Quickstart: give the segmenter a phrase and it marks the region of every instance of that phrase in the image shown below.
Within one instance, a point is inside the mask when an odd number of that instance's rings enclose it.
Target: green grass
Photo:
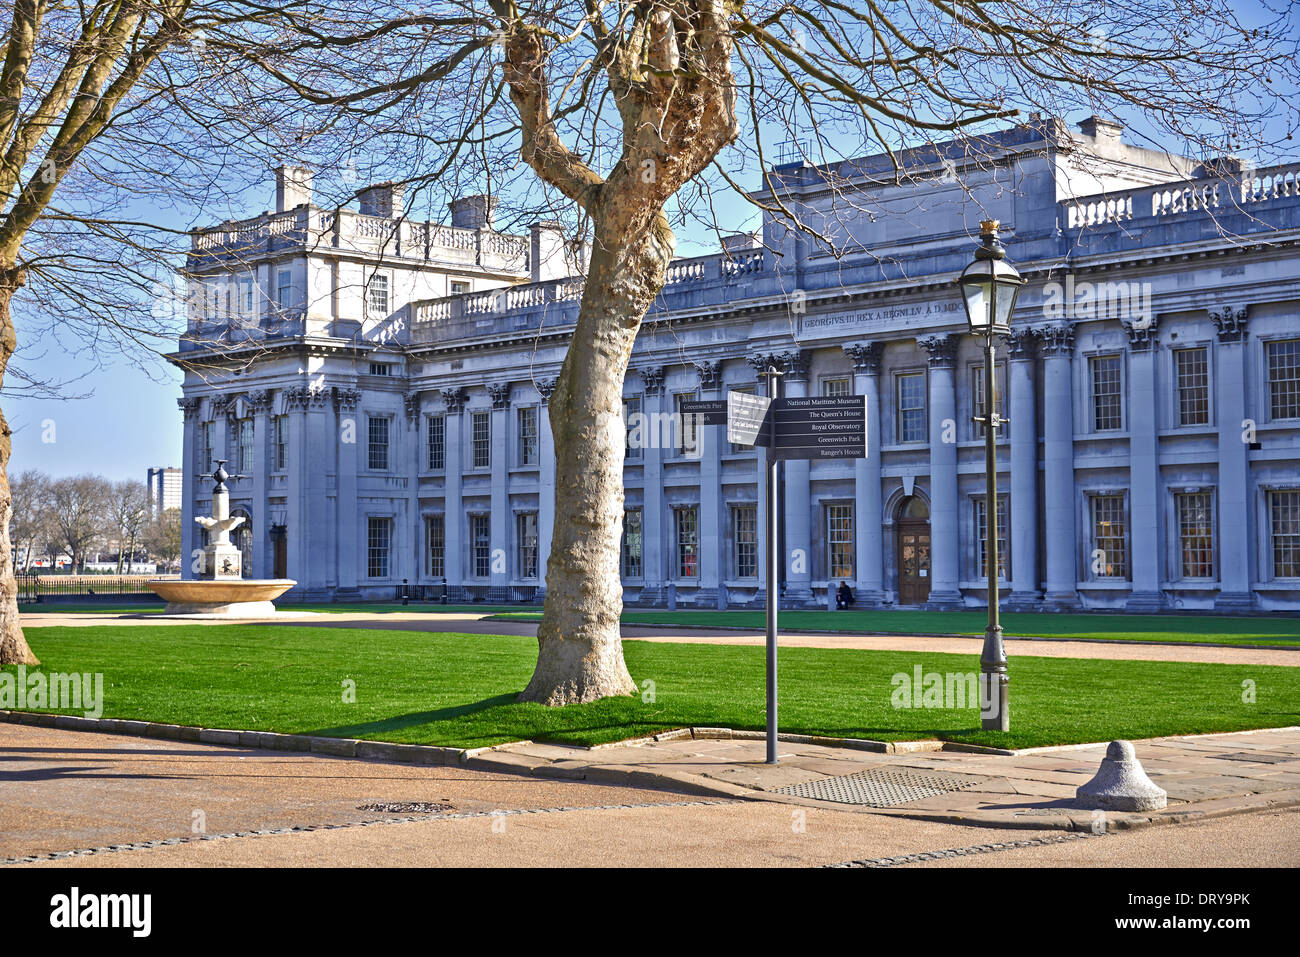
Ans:
[[[417,601],[405,606],[399,602],[351,603],[276,603],[279,609],[339,614],[440,613],[477,614],[507,613],[516,614],[539,608],[535,605],[504,605],[468,604],[442,605]],[[161,614],[165,607],[160,603],[80,603],[26,603],[20,606],[20,612],[56,614]]]
[[[1023,636],[1173,642],[1208,642],[1237,645],[1300,646],[1300,617],[1133,616],[1116,614],[1070,614],[1010,613],[1000,618],[1006,636]],[[849,633],[934,634],[983,635],[987,621],[986,611],[935,612],[895,610],[873,611],[838,611],[791,610],[780,613],[782,631],[819,631]],[[766,624],[763,610],[683,611],[628,610],[622,614],[623,623],[700,627],[739,627],[762,631]],[[521,612],[501,612],[492,617],[507,620],[540,620],[540,610]]]
[[[289,626],[171,627],[28,628],[28,637],[46,672],[104,672],[105,716],[204,726],[346,736],[390,741],[474,747],[522,739],[598,744],[691,724],[756,729],[763,727],[764,652],[759,648],[627,641],[624,648],[636,682],[654,681],[654,703],[636,696],[559,709],[514,702],[536,663],[536,643],[531,638]],[[976,672],[978,656],[800,648],[781,651],[781,730],[893,741],[930,738],[1017,747],[1300,725],[1300,667],[1024,658],[1012,661],[1012,728],[1008,734],[980,731],[977,710],[891,708],[892,676],[920,665],[928,672]],[[342,703],[343,681],[356,681],[356,704]],[[1242,703],[1242,682],[1254,681],[1258,703]]]

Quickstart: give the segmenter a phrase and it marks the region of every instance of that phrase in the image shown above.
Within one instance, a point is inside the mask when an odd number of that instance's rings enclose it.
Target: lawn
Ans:
[[[626,641],[627,662],[637,683],[653,682],[654,701],[637,696],[560,709],[515,703],[536,662],[536,643],[532,638],[290,626],[170,627],[28,628],[29,639],[46,672],[103,672],[106,716],[215,727],[319,734],[404,742],[474,747],[522,739],[600,744],[690,724],[756,729],[763,727],[764,649]],[[892,677],[921,665],[926,671],[967,673],[978,669],[977,655],[799,648],[781,651],[781,730],[894,741],[933,738],[1010,747],[1022,747],[1282,726],[1300,724],[1300,667],[1023,658],[1012,661],[1012,732],[981,732],[976,709],[896,709],[891,706]],[[344,682],[355,681],[356,703],[343,703]],[[1256,703],[1243,703],[1243,681],[1254,682]]]
[[[1000,617],[1005,636],[1018,636],[1175,642],[1208,642],[1235,645],[1300,646],[1300,617],[1230,617],[1153,615],[1010,613]],[[829,611],[789,610],[780,614],[781,631],[811,631],[855,633],[983,635],[987,622],[985,610],[943,612],[896,610]],[[735,627],[762,631],[766,624],[763,610],[693,611],[627,610],[622,617],[623,623],[697,627]],[[516,612],[502,611],[491,617],[507,620],[540,620],[540,610]]]

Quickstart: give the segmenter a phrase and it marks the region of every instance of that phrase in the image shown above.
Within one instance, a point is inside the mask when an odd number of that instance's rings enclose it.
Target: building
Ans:
[[[780,488],[785,601],[819,607],[841,579],[853,583],[860,605],[958,607],[984,604],[984,447],[978,424],[982,351],[967,329],[953,279],[971,259],[980,219],[998,218],[1010,256],[1027,280],[997,372],[1006,425],[998,442],[1004,600],[1013,608],[1246,611],[1300,607],[1300,163],[1252,171],[1230,158],[1204,164],[1127,144],[1118,125],[1093,117],[1075,131],[1044,120],[905,156],[906,181],[879,155],[824,168],[793,164],[773,170],[785,204],[834,239],[834,255],[769,216],[759,237],[731,236],[723,253],[677,261],[638,339],[624,393],[628,425],[673,413],[683,400],[758,388],[756,370],[777,361],[790,394],[865,393],[870,411],[867,459],[785,463]],[[174,359],[185,373],[185,531],[207,506],[211,487],[193,479],[220,456],[236,463],[231,505],[250,519],[243,544],[250,575],[295,577],[300,598],[390,597],[401,584],[447,590],[452,599],[525,600],[542,594],[555,496],[546,404],[578,306],[582,280],[547,273],[560,238],[542,224],[529,237],[495,234],[481,199],[473,222],[450,227],[347,212],[335,219],[300,195],[296,208],[196,233],[188,274],[204,296]],[[758,604],[765,598],[761,456],[688,419],[666,441],[637,438],[627,452],[623,576],[628,603],[712,606]],[[829,179],[850,195],[833,210]]]
[[[147,485],[150,513],[156,517],[168,509],[181,509],[183,498],[183,469],[175,467],[158,467],[147,469]]]

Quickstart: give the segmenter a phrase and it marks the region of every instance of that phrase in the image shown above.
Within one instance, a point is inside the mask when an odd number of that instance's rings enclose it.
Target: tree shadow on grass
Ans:
[[[518,692],[494,696],[471,703],[443,708],[404,714],[365,723],[324,728],[303,732],[304,734],[328,737],[366,737],[387,732],[397,731],[434,722],[451,720],[491,709],[515,703]]]

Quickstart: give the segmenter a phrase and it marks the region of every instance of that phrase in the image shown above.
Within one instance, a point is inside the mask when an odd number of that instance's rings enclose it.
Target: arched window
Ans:
[[[917,496],[910,496],[901,503],[899,509],[899,519],[929,519],[928,506],[924,500]]]

